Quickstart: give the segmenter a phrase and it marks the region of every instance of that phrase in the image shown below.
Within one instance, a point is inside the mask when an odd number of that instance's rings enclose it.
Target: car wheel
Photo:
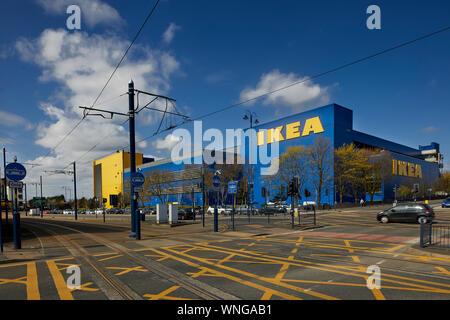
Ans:
[[[417,222],[420,224],[427,223],[427,221],[428,221],[426,217],[422,216],[420,216],[419,218],[418,216]]]
[[[385,224],[389,222],[389,218],[386,216],[382,216],[380,220],[381,222]]]

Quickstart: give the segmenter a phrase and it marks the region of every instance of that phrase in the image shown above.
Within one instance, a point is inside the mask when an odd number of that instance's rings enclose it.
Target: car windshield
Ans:
[[[446,202],[450,202],[450,198],[446,198],[445,201]]]

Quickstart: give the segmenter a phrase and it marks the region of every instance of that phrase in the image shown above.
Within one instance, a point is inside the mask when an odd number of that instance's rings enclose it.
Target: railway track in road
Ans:
[[[118,300],[142,300],[143,297],[115,276],[110,273],[111,272],[97,262],[94,255],[90,254],[86,248],[101,245],[125,256],[130,261],[132,261],[167,280],[189,291],[202,299],[211,300],[223,300],[221,299],[233,300],[237,299],[236,297],[193,279],[177,271],[145,258],[138,255],[134,252],[123,246],[106,239],[98,235],[93,235],[82,231],[76,228],[53,223],[25,220],[24,218],[23,223],[25,228],[38,229],[49,234],[57,240],[62,246],[68,250],[75,259],[81,262],[81,265],[87,269],[92,278],[109,299]],[[88,245],[84,244],[80,244],[78,240],[70,236],[70,232],[83,237],[83,242],[87,241]]]

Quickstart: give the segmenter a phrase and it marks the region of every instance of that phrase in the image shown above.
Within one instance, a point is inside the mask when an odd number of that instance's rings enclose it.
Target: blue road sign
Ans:
[[[11,163],[6,166],[5,171],[6,176],[9,180],[18,181],[22,180],[24,179],[26,175],[26,171],[25,167],[22,164],[14,162],[16,163]]]
[[[228,193],[231,194],[236,194],[237,192],[237,181],[233,181],[228,183]]]
[[[212,179],[213,186],[217,188],[218,187],[220,186],[221,180],[219,176],[218,175],[214,175]]]
[[[139,172],[135,172],[131,177],[131,183],[133,187],[139,187],[143,185],[145,181],[145,178],[143,174]]]

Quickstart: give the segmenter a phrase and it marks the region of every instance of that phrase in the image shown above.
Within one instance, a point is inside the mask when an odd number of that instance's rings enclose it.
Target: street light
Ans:
[[[253,112],[246,110],[246,114],[244,115],[243,120],[249,120],[250,118],[250,128],[253,128],[253,124],[258,125],[259,123],[259,122],[256,118],[257,116],[255,112]],[[255,121],[253,121],[253,117],[255,117]]]

